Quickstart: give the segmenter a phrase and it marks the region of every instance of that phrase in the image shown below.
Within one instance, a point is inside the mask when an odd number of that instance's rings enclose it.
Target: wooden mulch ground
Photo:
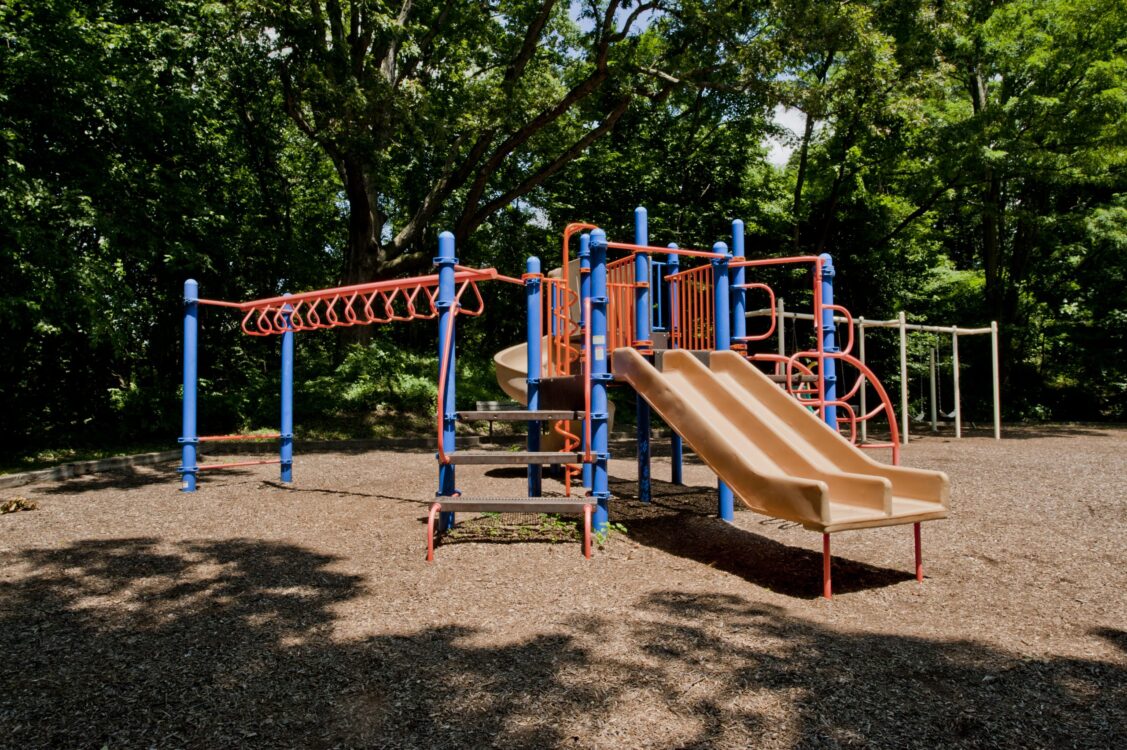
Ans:
[[[646,508],[633,499],[633,461],[613,460],[614,519],[627,527],[587,562],[569,530],[552,521],[540,534],[491,532],[512,519],[477,520],[437,550],[436,564],[423,562],[425,509],[436,483],[431,452],[299,455],[294,489],[279,486],[273,466],[209,476],[196,495],[182,495],[168,466],[19,489],[38,509],[0,515],[0,746],[9,747],[779,748],[784,747],[1125,747],[1127,738],[1127,431],[1077,427],[1010,429],[1011,440],[922,438],[905,451],[905,463],[949,472],[954,498],[951,520],[924,525],[926,583],[913,581],[911,527],[845,533],[834,537],[836,598],[820,600],[820,535],[743,511],[732,526],[715,520],[714,477],[701,465],[686,466],[686,487],[668,485],[668,459],[655,460],[657,498]],[[468,494],[520,494],[524,481],[509,470],[460,467],[458,486]]]

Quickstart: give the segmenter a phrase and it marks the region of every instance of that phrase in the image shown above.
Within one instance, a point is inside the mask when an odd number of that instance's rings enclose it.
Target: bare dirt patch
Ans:
[[[39,510],[0,516],[0,745],[7,747],[500,747],[655,748],[834,747],[1123,747],[1127,742],[1127,554],[1127,432],[1090,427],[1012,431],[1013,440],[922,438],[905,451],[905,463],[948,471],[953,482],[953,518],[924,526],[925,584],[913,581],[911,527],[836,534],[833,602],[820,600],[820,536],[746,511],[730,526],[715,519],[715,479],[702,465],[686,466],[686,486],[669,485],[667,459],[654,461],[657,495],[648,507],[635,501],[631,456],[613,461],[614,519],[629,529],[586,562],[565,523],[516,537],[485,531],[508,520],[478,519],[439,547],[434,565],[423,563],[426,506],[436,487],[432,452],[299,455],[292,490],[276,482],[276,467],[252,467],[206,478],[196,495],[182,495],[167,465],[20,489]],[[457,485],[468,494],[520,494],[524,481],[504,471],[463,467]]]

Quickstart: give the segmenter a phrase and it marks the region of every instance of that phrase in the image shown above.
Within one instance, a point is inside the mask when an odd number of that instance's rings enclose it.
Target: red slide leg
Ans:
[[[435,520],[441,509],[441,504],[437,502],[431,506],[428,516],[427,531],[428,540],[427,543],[427,553],[426,558],[427,562],[433,562],[434,556],[434,547],[435,531],[434,533]]]
[[[832,599],[831,568],[830,537],[828,533],[823,533],[823,597],[827,599]]]
[[[591,559],[591,528],[592,506],[588,504],[584,506],[584,524],[583,551],[585,558]]]
[[[924,578],[923,574],[922,559],[921,532],[920,522],[916,522],[914,527],[915,570],[917,581],[922,583]]]

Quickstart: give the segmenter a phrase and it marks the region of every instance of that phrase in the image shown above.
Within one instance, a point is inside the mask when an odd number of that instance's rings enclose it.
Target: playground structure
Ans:
[[[959,341],[960,336],[990,335],[993,433],[995,439],[1001,439],[1000,381],[998,327],[996,321],[991,321],[991,326],[975,328],[907,323],[906,312],[900,311],[896,320],[872,320],[859,316],[851,322],[857,329],[858,357],[862,364],[866,362],[865,329],[896,329],[899,333],[899,360],[901,419],[900,436],[902,445],[907,445],[909,436],[909,416],[908,333],[913,332],[931,333],[937,337],[947,335],[951,338],[952,386],[954,403],[952,412],[944,414],[940,408],[941,392],[937,386],[938,344],[929,348],[929,380],[928,399],[931,430],[935,433],[940,416],[953,420],[956,438],[961,440],[963,421],[961,403]],[[745,313],[749,319],[769,316],[778,321],[777,330],[778,354],[786,356],[786,320],[813,321],[813,314],[787,311],[782,297],[776,300],[775,309],[759,309]],[[866,410],[868,383],[862,383],[859,395],[861,412]],[[861,441],[867,441],[867,422],[861,423]],[[834,323],[839,324],[848,322],[844,316],[834,316]],[[922,415],[917,421],[923,421]]]
[[[451,233],[440,235],[436,275],[331,289],[241,303],[199,299],[193,281],[186,283],[183,460],[183,490],[194,491],[198,472],[253,463],[196,465],[197,445],[239,436],[196,436],[196,317],[199,304],[229,307],[243,313],[242,331],[255,336],[282,335],[282,422],[279,459],[263,463],[280,463],[283,482],[292,481],[292,373],[294,332],[323,328],[437,318],[439,347],[437,428],[438,490],[428,515],[427,560],[433,560],[435,536],[454,527],[456,512],[580,513],[584,520],[584,554],[590,557],[591,531],[605,532],[610,519],[608,386],[630,386],[637,394],[638,499],[650,502],[651,409],[656,410],[672,430],[672,482],[681,483],[683,440],[718,475],[718,516],[731,522],[736,496],[755,512],[796,522],[823,535],[823,595],[832,596],[830,534],[847,530],[912,523],[917,579],[922,581],[920,522],[946,517],[950,486],[942,473],[898,467],[900,443],[892,402],[872,372],[852,353],[854,324],[848,310],[833,303],[833,264],[829,255],[746,260],[742,221],[733,222],[732,249],[720,241],[709,251],[649,245],[645,209],[635,211],[634,243],[614,242],[592,224],[572,224],[565,229],[559,273],[542,274],[539,259],[531,256],[520,279],[458,265]],[[456,409],[456,322],[459,315],[480,316],[485,303],[477,284],[487,280],[523,285],[526,297],[525,388],[505,388],[527,408],[508,412],[469,412]],[[754,290],[775,296],[767,284],[745,281],[749,268],[802,265],[811,269],[815,348],[787,355],[749,352],[747,344],[770,338],[779,322],[773,314],[767,333],[747,335],[746,295]],[[455,482],[457,464],[526,465],[527,494],[519,497],[473,497],[464,495]],[[527,451],[458,451],[454,439],[457,421],[508,420],[528,423]],[[858,442],[858,427],[877,416],[888,420],[889,443]],[[542,496],[542,467],[564,466],[565,497]],[[853,405],[867,383],[880,403],[868,412]],[[541,425],[549,422],[559,450],[541,450]],[[858,372],[850,389],[839,388],[838,364]],[[846,347],[837,346],[835,313],[849,323]],[[893,465],[876,462],[862,449],[890,448]],[[510,355],[498,381],[513,381],[517,364]],[[579,233],[578,269],[572,273],[571,239]],[[582,497],[571,496],[575,481],[590,489]],[[462,306],[464,293],[472,291],[473,303]],[[611,250],[626,254],[608,262]]]

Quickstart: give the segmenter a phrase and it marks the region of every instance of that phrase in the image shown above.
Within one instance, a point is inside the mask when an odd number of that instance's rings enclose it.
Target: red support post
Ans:
[[[920,522],[913,523],[914,531],[914,540],[915,560],[916,580],[921,583],[923,582],[922,552],[921,539],[921,526]]]
[[[586,504],[583,509],[584,515],[584,525],[583,548],[583,552],[586,559],[591,559],[591,526],[593,506],[590,504]]]
[[[827,599],[832,599],[831,568],[830,534],[824,532],[823,537],[823,597]]]
[[[428,516],[427,533],[428,537],[426,561],[433,562],[434,558],[434,534],[435,520],[437,515],[441,510],[441,503],[435,502],[431,507]]]

